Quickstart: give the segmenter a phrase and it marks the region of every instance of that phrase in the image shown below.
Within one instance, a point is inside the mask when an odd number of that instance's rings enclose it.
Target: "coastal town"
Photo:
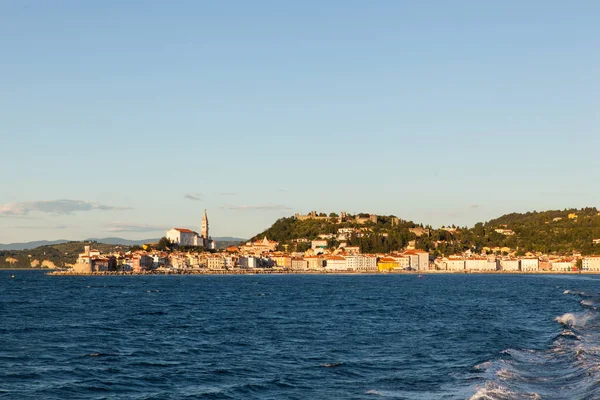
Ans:
[[[282,245],[267,236],[216,251],[215,242],[210,238],[208,218],[205,210],[199,233],[187,228],[173,228],[165,232],[164,238],[172,248],[159,250],[155,244],[149,243],[140,249],[117,251],[104,254],[88,245],[78,257],[77,262],[65,269],[53,272],[55,274],[232,274],[253,273],[480,273],[600,273],[600,255],[583,255],[576,252],[566,257],[533,252],[521,254],[515,249],[507,247],[485,247],[478,253],[470,250],[447,256],[433,256],[430,252],[417,248],[417,240],[409,240],[402,250],[380,253],[364,253],[359,246],[349,245],[350,237],[368,235],[369,227],[339,228],[336,233],[321,233],[315,238],[294,238],[295,250],[288,251],[289,244]],[[295,214],[294,219],[300,221],[341,219],[349,217],[344,214],[328,216],[312,212],[306,215]],[[356,226],[377,222],[377,215],[351,217]],[[427,233],[426,228],[410,228],[416,237]],[[502,235],[511,236],[515,234],[512,230],[500,228],[495,231]],[[397,225],[400,221],[392,219],[391,225]]]

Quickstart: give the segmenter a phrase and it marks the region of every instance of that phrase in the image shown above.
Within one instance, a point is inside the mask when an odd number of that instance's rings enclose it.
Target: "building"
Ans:
[[[346,258],[342,256],[329,256],[324,259],[324,266],[325,270],[330,271],[347,271],[348,269]]]
[[[166,232],[166,237],[171,243],[176,244],[180,246],[203,246],[204,242],[203,238],[196,232],[186,228],[172,228]]]
[[[275,254],[277,255],[273,255],[270,257],[278,268],[291,268],[292,266],[292,257],[289,256],[284,254]]]
[[[526,257],[528,258],[524,258],[520,259],[520,270],[524,272],[538,271],[539,269],[539,259],[536,257]]]
[[[507,236],[511,236],[515,235],[515,232],[509,229],[503,229],[499,228],[494,230],[496,231],[494,232]]]
[[[510,258],[500,259],[500,269],[503,271],[518,271],[520,267],[519,260]]]
[[[377,269],[382,272],[388,272],[399,269],[399,264],[394,258],[388,257],[384,257],[380,258],[377,264]]]
[[[600,255],[593,255],[595,256],[590,256],[582,258],[582,270],[585,271],[600,271]]]
[[[311,243],[311,247],[315,253],[316,254],[322,253],[328,248],[328,244],[327,240],[313,240]]]
[[[404,253],[404,255],[409,257],[409,267],[414,270],[422,271],[429,270],[429,253],[424,251],[418,250],[409,250]]]
[[[257,268],[258,266],[258,260],[256,257],[248,256],[246,257],[241,257],[238,259],[238,263],[241,269],[250,269]]]
[[[262,240],[258,240],[253,242],[247,242],[245,246],[243,246],[242,251],[261,254],[275,251],[279,243],[275,241],[268,240],[266,236]]]
[[[559,259],[555,260],[550,260],[551,268],[552,271],[567,272],[576,270],[575,269],[575,262],[574,260],[562,259]]]
[[[472,257],[465,260],[465,269],[471,271],[488,271],[488,261],[486,257]]]
[[[297,271],[303,271],[308,270],[308,261],[304,259],[295,257],[291,259],[291,269]]]
[[[307,268],[310,270],[322,270],[324,266],[324,258],[317,256],[305,256],[304,259],[307,263]]]
[[[187,246],[202,247],[206,249],[213,250],[217,247],[209,235],[209,224],[206,210],[205,208],[201,226],[201,235],[196,232],[186,228],[173,228],[165,233],[166,238],[172,243],[182,246]]]
[[[374,272],[378,270],[377,261],[377,257],[368,255],[349,255],[345,256],[346,262],[346,268],[350,270],[365,272]]]
[[[451,271],[464,271],[465,269],[465,261],[462,257],[454,256],[449,256],[449,257],[445,259],[446,270]]]
[[[211,255],[206,258],[206,264],[208,269],[211,270],[220,270],[225,268],[225,261],[223,257],[216,255]]]

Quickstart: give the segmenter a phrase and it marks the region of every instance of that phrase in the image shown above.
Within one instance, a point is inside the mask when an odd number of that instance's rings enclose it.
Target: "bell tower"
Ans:
[[[205,240],[207,240],[209,237],[209,224],[207,216],[206,210],[205,208],[204,213],[202,220],[202,226],[201,233]]]

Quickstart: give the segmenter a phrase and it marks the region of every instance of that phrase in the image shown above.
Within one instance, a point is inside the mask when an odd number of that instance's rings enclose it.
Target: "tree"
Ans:
[[[162,237],[159,241],[157,245],[156,244],[156,249],[160,251],[165,251],[170,249],[171,243],[166,237]]]
[[[337,213],[333,212],[332,211],[329,215],[330,218],[337,218],[340,216]]]

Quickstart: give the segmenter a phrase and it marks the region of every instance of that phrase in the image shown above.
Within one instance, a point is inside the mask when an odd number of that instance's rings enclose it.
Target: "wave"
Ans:
[[[469,400],[502,400],[525,399],[529,399],[533,400],[542,399],[540,395],[534,392],[532,393],[518,393],[514,392],[503,386],[496,383],[487,383],[485,387],[479,389]]]
[[[562,315],[555,318],[558,323],[572,327],[583,327],[588,324],[588,322],[594,317],[590,314],[579,315],[572,313],[566,313]]]
[[[578,303],[582,310],[566,313],[558,316],[553,319],[564,327],[562,331],[553,338],[544,349],[520,349],[510,348],[502,351],[497,358],[479,363],[473,367],[473,373],[482,377],[485,383],[472,389],[476,391],[469,400],[563,399],[600,399],[600,331],[598,327],[599,313],[593,305],[600,304],[598,295],[585,294],[592,299],[584,299]],[[583,293],[567,290],[564,294],[584,295]]]

